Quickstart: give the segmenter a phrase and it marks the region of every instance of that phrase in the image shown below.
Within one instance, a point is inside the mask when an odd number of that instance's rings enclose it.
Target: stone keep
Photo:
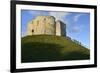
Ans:
[[[39,16],[37,17],[33,20],[28,23],[28,29],[27,27],[28,31],[27,34],[30,35],[44,34],[53,35],[55,34],[55,18],[51,16]]]
[[[57,21],[56,22],[56,35],[61,36],[66,36],[66,24],[65,24],[59,20]]]
[[[66,26],[63,22],[59,21],[55,21],[55,18],[52,16],[37,16],[36,18],[28,23],[27,30],[27,35],[42,35],[40,34],[52,35],[65,36],[66,36]]]

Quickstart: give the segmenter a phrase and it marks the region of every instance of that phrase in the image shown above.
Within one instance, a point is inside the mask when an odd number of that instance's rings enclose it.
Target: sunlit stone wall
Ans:
[[[59,21],[55,21],[55,18],[52,16],[37,16],[37,17],[28,23],[27,30],[27,35],[39,35],[43,34],[50,35],[55,35],[62,36],[60,35],[65,36],[66,36],[66,26],[63,22]]]

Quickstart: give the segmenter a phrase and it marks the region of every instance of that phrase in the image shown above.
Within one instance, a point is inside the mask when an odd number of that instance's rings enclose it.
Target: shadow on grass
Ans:
[[[58,60],[62,57],[60,57],[61,55],[60,54],[60,50],[62,47],[56,44],[46,43],[32,42],[30,43],[26,43],[22,44],[22,48],[21,53],[22,57],[21,55],[22,59],[22,62],[34,62],[47,61],[53,61]]]
[[[90,54],[86,54],[86,53],[79,51],[72,51],[74,52],[65,53],[63,56],[63,60],[83,60],[90,59]]]
[[[21,52],[21,61],[22,63],[29,62],[39,62],[52,61],[56,61],[71,60],[83,60],[91,58],[90,57],[90,55],[85,53],[86,52],[76,51],[70,52],[66,52],[63,54],[62,55],[61,51],[63,48],[63,47],[57,44],[47,43],[33,42],[28,42],[26,43],[22,43]]]

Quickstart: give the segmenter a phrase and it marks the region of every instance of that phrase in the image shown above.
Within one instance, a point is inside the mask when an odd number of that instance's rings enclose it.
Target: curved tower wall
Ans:
[[[35,19],[28,23],[27,30],[27,35],[37,35],[42,34],[55,35],[55,18],[52,16],[39,16],[35,18]]]

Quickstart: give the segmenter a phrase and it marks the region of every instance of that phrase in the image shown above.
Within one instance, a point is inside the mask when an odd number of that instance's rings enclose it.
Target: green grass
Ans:
[[[22,43],[21,50],[21,61],[25,63],[26,62],[36,62],[51,61],[57,61],[72,60],[81,60],[90,59],[90,53],[89,49],[86,48],[74,42],[70,39],[69,39],[66,37],[57,36],[43,35],[35,35],[31,36],[27,36],[22,38],[21,45]]]

